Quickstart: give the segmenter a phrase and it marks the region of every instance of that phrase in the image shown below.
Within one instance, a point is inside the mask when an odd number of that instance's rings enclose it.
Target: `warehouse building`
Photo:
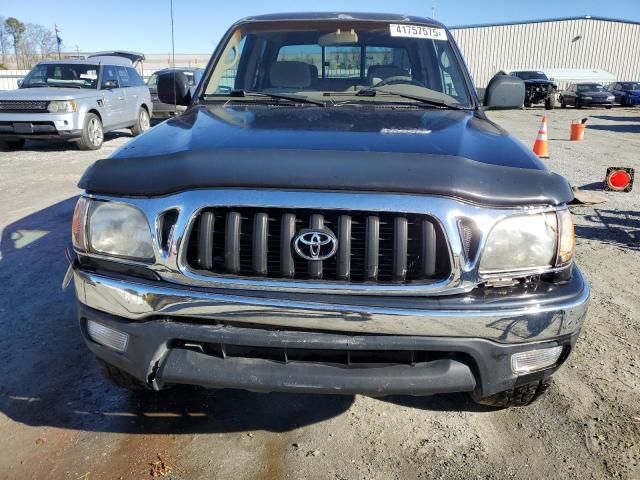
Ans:
[[[464,55],[465,59],[478,88],[483,89],[499,70],[533,70],[568,69],[603,70],[612,74],[619,80],[640,81],[640,22],[635,22],[598,17],[585,16],[579,17],[551,19],[523,22],[472,25],[453,27],[451,31]]]

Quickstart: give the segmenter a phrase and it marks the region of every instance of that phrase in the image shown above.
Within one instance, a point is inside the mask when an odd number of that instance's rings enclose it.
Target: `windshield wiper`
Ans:
[[[263,92],[247,91],[239,89],[235,89],[229,93],[229,97],[225,97],[225,99],[229,99],[251,97],[253,96],[298,102],[307,103],[327,107],[326,103],[320,100],[316,100],[305,96],[293,94],[279,93]]]
[[[354,94],[358,96],[375,97],[379,93],[383,93],[389,95],[394,95],[402,98],[416,101],[437,107],[459,110],[471,110],[471,107],[465,107],[452,103],[431,98],[408,94],[400,93],[393,91],[376,88],[365,88],[358,91]]]

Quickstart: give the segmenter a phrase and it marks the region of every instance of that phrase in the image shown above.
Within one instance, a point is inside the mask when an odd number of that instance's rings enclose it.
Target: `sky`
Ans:
[[[490,0],[322,0],[300,0],[296,2],[282,0],[174,0],[175,42],[176,53],[210,53],[228,27],[238,19],[251,15],[292,11],[338,11],[395,13],[434,17],[448,26],[484,23],[531,20],[543,18],[590,15],[626,19],[640,22],[640,0],[617,0],[614,9],[604,0],[518,0],[509,2]],[[66,50],[93,51],[112,49],[132,50],[147,53],[167,53],[171,50],[170,27],[170,0],[113,0],[106,2],[71,0],[0,0],[0,16],[13,16],[26,23],[38,23],[52,28],[57,23]]]

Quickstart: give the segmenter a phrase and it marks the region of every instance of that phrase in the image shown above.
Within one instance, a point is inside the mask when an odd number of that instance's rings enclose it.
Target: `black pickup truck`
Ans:
[[[123,388],[159,390],[178,383],[212,388],[379,395],[469,392],[477,401],[499,407],[527,405],[542,394],[551,375],[572,352],[587,310],[590,289],[573,261],[573,226],[567,206],[573,195],[565,179],[547,170],[538,158],[484,115],[485,108],[520,108],[524,94],[523,81],[511,76],[494,77],[481,106],[459,51],[446,27],[431,19],[398,15],[337,13],[263,15],[238,21],[224,36],[194,91],[180,73],[158,77],[159,99],[189,106],[183,115],[164,122],[87,169],[79,184],[84,190],[73,217],[71,267],[78,300],[81,331],[107,378]]]
[[[524,107],[530,107],[535,104],[544,104],[545,109],[549,110],[554,108],[556,104],[557,85],[547,77],[545,73],[540,71],[513,71],[509,73],[523,80],[525,84],[525,92]]]

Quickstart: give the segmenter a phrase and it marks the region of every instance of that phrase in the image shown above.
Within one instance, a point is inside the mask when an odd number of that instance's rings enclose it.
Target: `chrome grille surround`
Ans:
[[[252,290],[363,295],[446,295],[466,292],[490,278],[509,276],[509,272],[481,276],[478,271],[480,254],[468,259],[460,232],[460,223],[473,223],[477,230],[477,251],[482,252],[488,234],[497,221],[512,215],[524,215],[554,211],[566,207],[540,206],[500,208],[483,206],[448,197],[390,193],[336,192],[282,190],[228,189],[220,188],[193,190],[154,198],[118,197],[91,194],[86,196],[96,200],[120,202],[135,206],[145,214],[152,230],[155,264],[139,263],[153,270],[164,280],[172,283],[199,287]],[[378,212],[382,213],[427,215],[438,223],[446,238],[451,272],[447,278],[431,281],[402,284],[354,283],[335,281],[264,278],[214,275],[209,273],[205,275],[190,268],[186,260],[188,235],[197,216],[203,211],[211,207],[222,208],[239,207],[260,209],[264,208]],[[171,210],[178,213],[170,238],[162,239],[162,216]],[[558,268],[548,268],[514,272],[516,278],[567,269],[571,265]],[[92,257],[130,264],[139,262],[90,253]]]

